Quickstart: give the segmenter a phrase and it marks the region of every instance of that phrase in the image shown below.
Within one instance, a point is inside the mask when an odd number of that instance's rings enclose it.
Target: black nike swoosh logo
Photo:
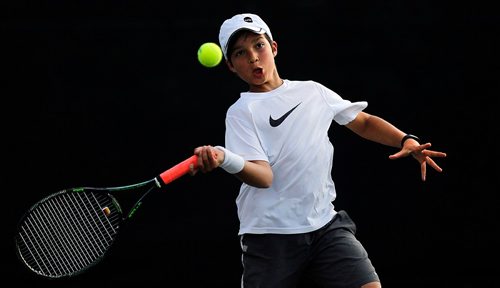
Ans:
[[[302,103],[300,103],[298,104],[290,110],[280,117],[274,120],[270,114],[269,121],[269,122],[272,127],[276,127],[279,126],[292,112]]]

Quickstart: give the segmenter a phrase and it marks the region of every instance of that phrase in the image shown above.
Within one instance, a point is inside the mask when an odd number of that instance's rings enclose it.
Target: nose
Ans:
[[[256,53],[252,53],[250,54],[249,55],[249,63],[251,63],[251,64],[256,62],[259,61],[258,55]]]

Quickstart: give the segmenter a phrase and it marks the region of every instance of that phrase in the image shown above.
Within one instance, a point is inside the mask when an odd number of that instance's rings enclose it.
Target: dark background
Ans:
[[[197,145],[223,145],[225,111],[247,87],[223,65],[212,68],[201,67],[196,57],[198,46],[209,41],[218,43],[219,24],[236,13],[250,12],[259,14],[269,25],[278,44],[277,67],[282,78],[294,80],[317,80],[351,101],[368,100],[367,112],[381,116],[401,129],[433,143],[433,149],[448,152],[448,158],[435,160],[445,170],[441,175],[428,167],[428,181],[421,182],[418,164],[410,158],[392,161],[387,158],[395,149],[368,142],[333,123],[330,136],[336,150],[333,175],[337,188],[336,209],[346,209],[358,225],[358,237],[366,247],[385,287],[479,287],[478,283],[490,285],[498,266],[484,264],[497,238],[481,238],[482,234],[496,227],[497,211],[493,195],[499,174],[496,164],[498,130],[493,112],[497,104],[498,66],[490,60],[498,48],[498,18],[492,10],[467,7],[440,1],[313,1],[192,2],[136,1],[20,1],[1,5],[4,79],[2,98],[3,168],[2,174],[5,248],[3,254],[5,279],[19,285],[62,287],[126,287],[130,286],[175,287],[239,287],[241,268],[235,200],[239,185],[235,178],[221,171],[178,179],[162,193],[151,195],[132,222],[128,224],[108,257],[89,272],[67,280],[44,280],[26,270],[16,258],[13,238],[18,220],[31,205],[50,193],[76,186],[118,186],[148,180],[188,157]],[[473,61],[465,55],[474,53]]]

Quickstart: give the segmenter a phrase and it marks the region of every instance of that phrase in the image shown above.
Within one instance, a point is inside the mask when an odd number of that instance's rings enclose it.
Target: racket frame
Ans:
[[[15,236],[16,254],[23,264],[31,271],[40,276],[48,278],[66,278],[78,275],[86,271],[100,262],[107,255],[109,250],[113,245],[119,232],[120,227],[122,222],[133,217],[147,195],[152,191],[156,189],[160,189],[180,177],[186,174],[193,168],[197,168],[198,162],[198,156],[194,155],[170,168],[152,179],[134,184],[122,186],[108,187],[80,187],[67,189],[56,192],[43,198],[30,207],[23,215],[19,221],[17,231]],[[117,217],[117,221],[113,224],[116,231],[111,238],[110,244],[104,248],[103,252],[82,267],[61,274],[43,272],[41,269],[35,269],[33,264],[30,264],[25,253],[22,249],[29,249],[27,244],[20,231],[26,223],[25,222],[38,208],[42,209],[41,206],[58,197],[63,197],[74,193],[78,194],[87,193],[96,193],[107,197],[114,208],[112,212],[114,217]],[[137,190],[146,188],[149,185],[146,190],[138,199],[125,216],[123,209],[116,198],[111,193],[128,190]],[[104,209],[110,207],[99,207],[103,213],[107,213]],[[55,238],[52,233],[48,237]],[[57,230],[53,227],[50,227],[51,230]],[[38,250],[33,253],[42,253]],[[111,214],[106,214],[106,218]],[[74,237],[73,234],[68,237]],[[42,223],[44,221],[38,220]],[[25,247],[23,248],[21,242]]]

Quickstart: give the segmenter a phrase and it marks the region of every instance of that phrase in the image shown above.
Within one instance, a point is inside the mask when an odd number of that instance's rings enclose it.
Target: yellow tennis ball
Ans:
[[[198,59],[200,63],[204,66],[209,68],[217,66],[221,61],[223,56],[221,49],[216,43],[210,42],[208,42],[201,45],[198,50]]]

